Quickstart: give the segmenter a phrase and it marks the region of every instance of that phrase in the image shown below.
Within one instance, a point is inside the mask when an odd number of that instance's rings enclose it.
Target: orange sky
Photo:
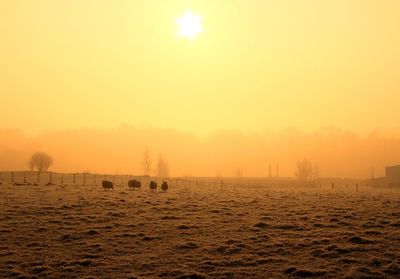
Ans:
[[[43,150],[55,157],[54,170],[65,171],[130,172],[140,173],[140,158],[145,146],[149,146],[155,157],[161,152],[170,161],[172,175],[214,175],[217,171],[228,176],[241,167],[245,175],[264,176],[269,164],[279,163],[282,176],[293,176],[295,162],[304,156],[321,165],[322,176],[368,177],[372,166],[381,176],[385,165],[398,163],[400,90],[400,1],[394,0],[301,0],[245,0],[167,0],[35,0],[29,1],[3,0],[0,4],[0,169],[25,169],[27,160],[34,151]],[[192,41],[178,36],[177,20],[188,9],[202,18],[203,31]],[[339,127],[330,131],[320,127]]]
[[[0,2],[0,128],[18,128],[29,134],[46,130],[88,127],[111,128],[123,123],[138,126],[166,127],[203,134],[207,132],[233,128],[244,131],[278,130],[292,125],[309,132],[323,126],[331,125],[359,132],[398,127],[400,100],[400,0],[336,0],[332,1],[304,0],[254,1],[236,0],[203,1],[118,0],[114,1],[98,0],[41,0],[29,1],[5,0]],[[187,8],[202,17],[204,31],[192,42],[178,37],[176,20]]]

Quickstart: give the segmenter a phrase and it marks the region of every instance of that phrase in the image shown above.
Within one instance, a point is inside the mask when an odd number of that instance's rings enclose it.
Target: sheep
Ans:
[[[106,190],[113,190],[114,186],[113,187],[113,182],[105,180],[102,181],[102,185],[105,191]]]
[[[151,182],[150,180],[150,188],[152,192],[156,192],[157,186],[157,182],[156,182],[152,180]]]
[[[141,182],[138,180],[137,179],[136,188],[139,190],[141,190]]]
[[[135,179],[134,180],[130,180],[128,181],[128,185],[129,189],[135,190],[136,189],[140,190],[141,188],[141,182],[139,180]]]
[[[168,190],[168,185],[167,181],[163,181],[162,185],[161,186],[162,191],[165,192]]]

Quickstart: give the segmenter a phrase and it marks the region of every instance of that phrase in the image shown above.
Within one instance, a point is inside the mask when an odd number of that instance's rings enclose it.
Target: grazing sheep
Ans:
[[[150,188],[152,192],[156,192],[157,187],[157,183],[154,181],[150,181]]]
[[[141,182],[138,180],[137,179],[136,188],[139,190],[141,190]]]
[[[161,186],[162,191],[165,192],[168,190],[168,185],[167,181],[164,181]]]
[[[134,190],[135,180],[129,180],[128,182],[128,186],[129,190]]]
[[[133,179],[135,180],[130,180],[128,181],[128,185],[129,189],[135,190],[136,189],[140,190],[141,188],[141,182],[139,180]]]
[[[113,186],[114,187],[112,182],[110,181],[104,180],[102,181],[102,185],[105,191],[106,190],[113,190]]]

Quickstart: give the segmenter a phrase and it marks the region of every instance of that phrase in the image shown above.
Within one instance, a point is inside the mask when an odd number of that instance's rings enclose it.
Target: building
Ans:
[[[396,165],[398,166],[390,166],[386,167],[385,172],[385,176],[386,180],[389,185],[399,185],[400,187],[400,165]]]

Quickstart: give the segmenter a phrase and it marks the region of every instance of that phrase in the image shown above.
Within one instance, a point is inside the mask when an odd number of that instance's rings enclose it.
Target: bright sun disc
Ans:
[[[177,22],[180,28],[179,33],[180,36],[190,38],[188,39],[193,39],[195,38],[197,33],[202,31],[201,22],[201,18],[202,17],[193,15],[190,11],[187,11],[182,17],[177,20]]]

